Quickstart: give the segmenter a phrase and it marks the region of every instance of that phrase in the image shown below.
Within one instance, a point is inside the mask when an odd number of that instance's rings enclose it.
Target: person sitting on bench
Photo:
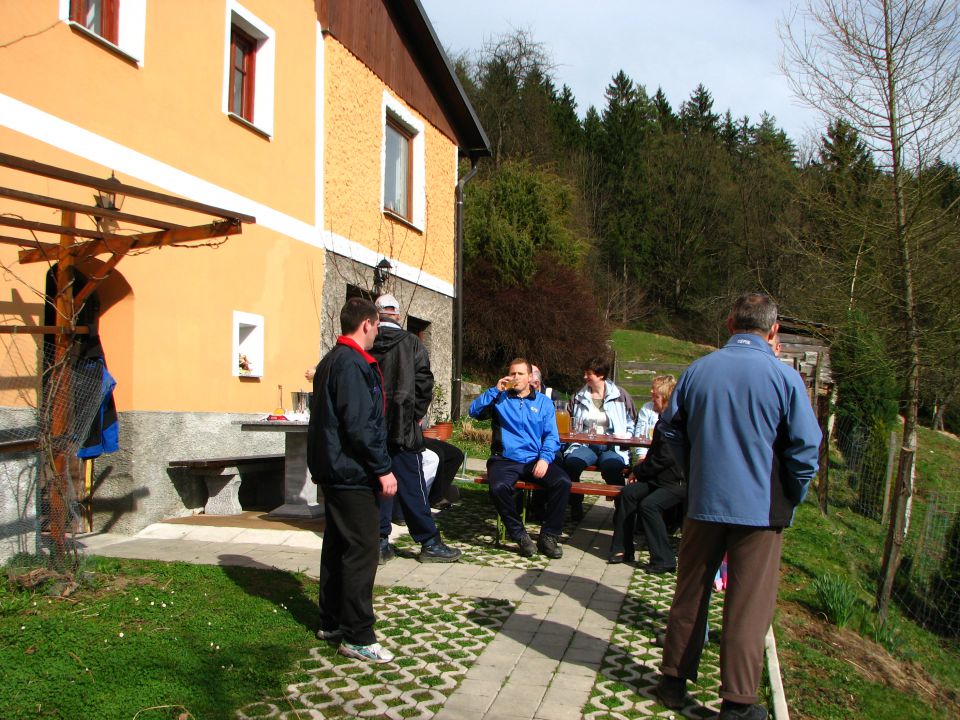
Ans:
[[[644,569],[649,573],[658,574],[676,571],[676,557],[670,543],[663,513],[685,502],[687,489],[682,472],[663,441],[659,421],[654,429],[652,442],[644,461],[635,466],[621,494],[614,515],[614,531],[608,563],[620,563],[634,560],[634,532],[637,514],[640,518],[650,553],[650,562]],[[659,376],[651,391],[653,407],[658,414],[665,409],[676,383],[672,376]]]
[[[491,498],[511,538],[518,543],[520,554],[525,557],[533,556],[538,551],[551,558],[562,558],[559,540],[563,527],[563,519],[571,485],[567,473],[553,461],[560,447],[553,402],[530,387],[531,365],[526,359],[518,358],[510,363],[508,373],[471,403],[469,413],[475,419],[492,419],[491,456],[487,463],[487,476]],[[545,514],[538,541],[534,544],[521,521],[514,502],[514,486],[520,479],[543,487],[547,493]]]

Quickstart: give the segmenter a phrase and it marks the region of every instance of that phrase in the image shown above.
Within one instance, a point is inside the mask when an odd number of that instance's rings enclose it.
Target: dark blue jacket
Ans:
[[[375,359],[348,338],[341,336],[334,347],[322,358],[315,373],[308,436],[307,459],[313,482],[340,489],[380,489],[379,477],[391,471],[391,462],[387,452],[384,397],[382,377]]]

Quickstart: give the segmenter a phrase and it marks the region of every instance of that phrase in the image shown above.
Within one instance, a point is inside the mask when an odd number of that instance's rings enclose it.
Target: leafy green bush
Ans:
[[[844,578],[831,574],[825,574],[815,580],[814,585],[823,610],[829,622],[839,627],[844,627],[849,623],[855,612],[857,604],[857,592],[855,586]]]
[[[899,386],[893,364],[887,354],[881,337],[862,313],[852,311],[831,350],[832,371],[838,387],[838,399],[835,407],[837,441],[858,488],[856,511],[878,520],[882,510],[883,486],[886,474],[887,444],[890,431],[897,421]]]
[[[960,513],[956,513],[947,540],[942,562],[938,573],[931,583],[931,604],[939,610],[941,621],[936,629],[940,633],[949,637],[960,637]]]

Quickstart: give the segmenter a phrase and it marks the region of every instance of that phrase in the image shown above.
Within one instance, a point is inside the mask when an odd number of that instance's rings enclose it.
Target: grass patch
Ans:
[[[616,330],[612,332],[611,341],[619,360],[671,364],[687,364],[710,352],[715,348],[648,332],[632,330]]]
[[[296,660],[307,656],[316,642],[312,632],[316,624],[316,584],[301,575],[256,569],[95,558],[86,563],[96,582],[78,589],[68,598],[53,598],[40,591],[16,590],[3,579],[0,601],[12,610],[0,616],[0,661],[5,669],[5,682],[0,685],[0,703],[4,718],[129,718],[139,712],[139,720],[174,718],[186,711],[196,718],[231,718],[236,708],[265,696],[281,694]]]
[[[882,720],[956,717],[960,710],[960,649],[955,642],[938,636],[909,621],[895,603],[891,606],[889,622],[880,626],[871,608],[885,532],[880,524],[855,513],[843,502],[837,502],[844,486],[838,482],[830,514],[824,517],[810,501],[799,507],[793,528],[786,532],[777,631],[784,682],[791,709],[798,717],[825,720],[866,717]],[[828,624],[816,587],[816,579],[830,575],[845,577],[844,602],[855,602],[862,614],[849,624],[860,632]]]

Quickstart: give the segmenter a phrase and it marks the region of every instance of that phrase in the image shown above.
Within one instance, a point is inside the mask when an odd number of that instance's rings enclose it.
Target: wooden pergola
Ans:
[[[75,336],[90,333],[89,327],[76,325],[77,312],[124,258],[131,252],[173,245],[182,245],[240,234],[244,223],[252,224],[257,221],[251,216],[127,184],[113,177],[105,179],[80,173],[0,152],[0,167],[91,189],[106,197],[136,198],[159,208],[148,215],[122,212],[115,203],[99,200],[89,204],[24,191],[9,187],[0,187],[0,198],[38,208],[52,208],[60,211],[60,224],[0,214],[0,233],[20,230],[25,236],[0,234],[0,244],[19,246],[18,263],[24,264],[43,262],[56,267],[56,325],[0,325],[0,334],[55,335],[53,367],[61,367]],[[50,532],[59,552],[64,552],[67,515],[60,484],[66,482],[68,458],[54,448],[52,475],[46,484],[50,497]],[[85,260],[104,255],[109,256],[92,276],[79,288],[74,288],[74,268]],[[158,217],[166,207],[207,216],[207,222],[196,225],[180,225]],[[50,435],[54,440],[65,432],[69,418],[59,411],[51,420]],[[42,448],[42,437],[30,442],[19,442],[0,448],[0,452],[18,452]],[[77,216],[89,216],[94,227],[78,227]],[[120,222],[133,231],[129,234],[117,234],[116,229]],[[50,235],[50,240],[39,239]]]
[[[0,215],[0,227],[15,228],[38,234],[57,235],[59,243],[39,241],[36,237],[14,237],[0,234],[0,243],[20,246],[19,263],[24,264],[40,262],[58,263],[58,300],[64,295],[59,276],[68,274],[78,261],[100,255],[110,255],[99,276],[89,279],[85,286],[71,295],[72,305],[79,306],[102,283],[128,252],[169,245],[177,245],[240,234],[244,223],[256,223],[255,217],[126,184],[113,178],[104,179],[29,160],[0,152],[0,166],[117,195],[136,198],[156,204],[211,216],[212,222],[194,226],[181,226],[159,218],[132,214],[96,204],[89,205],[0,186],[0,197],[38,206],[60,209],[61,224],[55,224]],[[84,331],[71,327],[66,320],[54,327],[40,326],[0,326],[0,333],[23,332],[50,334],[68,334]],[[105,217],[115,223],[124,222],[139,228],[152,228],[151,231],[122,235],[106,231]],[[77,214],[90,216],[99,227],[95,230],[76,227]],[[57,314],[60,319],[73,317],[72,307],[70,312]]]

